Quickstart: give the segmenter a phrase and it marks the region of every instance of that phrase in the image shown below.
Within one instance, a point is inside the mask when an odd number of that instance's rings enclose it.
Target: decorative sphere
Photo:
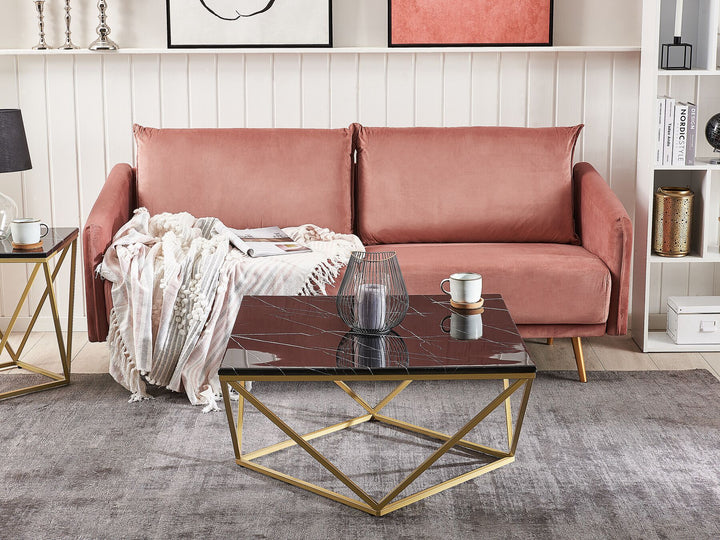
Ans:
[[[711,117],[708,122],[706,126],[705,132],[706,138],[710,145],[716,150],[720,151],[720,112]]]

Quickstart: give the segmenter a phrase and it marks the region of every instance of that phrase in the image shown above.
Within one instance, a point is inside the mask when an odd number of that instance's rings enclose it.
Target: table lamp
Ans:
[[[21,112],[19,109],[0,109],[0,173],[23,171],[32,168]],[[6,239],[10,232],[10,224],[18,216],[18,208],[14,200],[6,195],[0,193],[0,239]]]

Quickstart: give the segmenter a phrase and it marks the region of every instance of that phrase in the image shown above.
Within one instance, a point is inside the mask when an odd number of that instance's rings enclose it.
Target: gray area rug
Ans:
[[[157,391],[155,400],[127,404],[128,393],[106,375],[75,375],[70,386],[0,402],[0,436],[3,458],[0,470],[0,538],[12,538],[626,538],[710,539],[720,536],[720,382],[703,370],[680,372],[592,372],[588,385],[578,383],[574,372],[541,372],[533,388],[516,462],[379,519],[235,465],[225,413],[203,414],[181,395]],[[376,495],[390,490],[439,444],[386,427],[368,423],[313,442],[366,490]],[[383,412],[418,424],[448,432],[475,414],[499,390],[496,382],[414,382]],[[253,392],[292,426],[306,432],[361,412],[360,408],[334,385],[317,383],[256,383]],[[262,463],[340,491],[337,481],[297,448],[262,458]],[[283,439],[283,435],[249,405],[246,415],[246,443],[248,450]],[[483,461],[477,455],[458,451],[440,461],[418,487],[458,474]],[[502,413],[494,413],[475,439],[501,444]],[[382,398],[390,386],[352,385],[369,400]]]

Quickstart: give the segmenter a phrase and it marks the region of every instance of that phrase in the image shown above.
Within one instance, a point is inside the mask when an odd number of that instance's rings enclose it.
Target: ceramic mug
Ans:
[[[39,242],[41,238],[48,234],[49,230],[48,226],[35,218],[16,218],[11,223],[11,229],[12,239],[15,244],[24,245],[35,244]]]
[[[480,301],[482,296],[482,275],[474,273],[454,273],[448,278],[442,280],[440,286],[442,291],[450,296],[453,301],[457,303],[470,304],[476,303]],[[445,282],[449,283],[450,291],[445,290],[444,286]]]
[[[443,332],[448,333],[455,339],[462,340],[476,340],[483,336],[482,313],[470,314],[462,314],[454,312],[446,317],[441,321],[441,328]],[[446,328],[446,320],[450,320],[449,329]]]

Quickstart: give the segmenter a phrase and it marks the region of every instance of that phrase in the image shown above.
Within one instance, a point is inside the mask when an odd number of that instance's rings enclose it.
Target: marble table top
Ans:
[[[6,239],[0,240],[0,259],[27,259],[46,258],[63,248],[71,241],[77,237],[79,232],[77,228],[65,227],[59,228],[49,228],[48,234],[41,239],[43,245],[36,249],[28,250],[24,250],[13,248],[11,237]]]
[[[482,314],[462,312],[452,307],[447,296],[410,296],[410,309],[401,324],[385,335],[363,335],[352,332],[337,313],[335,296],[299,297],[246,296],[243,300],[219,373],[223,375],[251,376],[284,375],[421,374],[534,373],[536,369],[501,296],[496,294],[484,295],[485,302]]]

